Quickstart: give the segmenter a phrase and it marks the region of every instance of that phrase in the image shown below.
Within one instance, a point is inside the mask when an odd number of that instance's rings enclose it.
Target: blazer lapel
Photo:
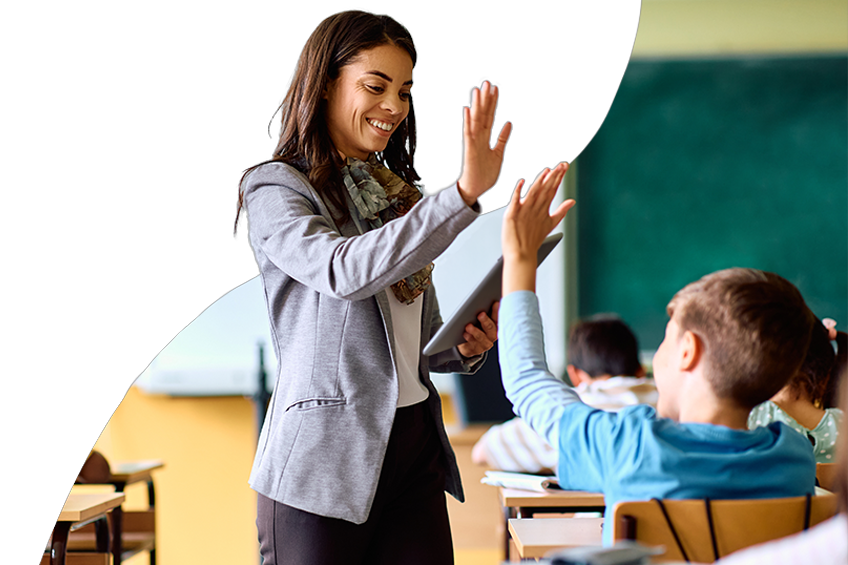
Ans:
[[[389,299],[387,295],[388,289],[375,293],[374,297],[381,313],[391,354],[396,368],[397,367],[396,354],[397,356],[390,310]],[[330,220],[340,234],[346,237],[355,237],[361,234],[355,223],[352,219],[339,226],[330,217]],[[345,193],[345,198],[350,210],[354,209],[349,194]],[[368,229],[367,225],[363,225],[364,229]]]

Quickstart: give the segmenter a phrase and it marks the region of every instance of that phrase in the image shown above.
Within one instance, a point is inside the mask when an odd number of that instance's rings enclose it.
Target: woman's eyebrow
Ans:
[[[380,77],[384,79],[388,82],[393,82],[393,79],[384,73],[376,70],[371,70],[373,71],[368,71],[364,74],[371,74]],[[402,86],[410,85],[414,84],[412,80],[407,80],[409,81],[404,82]]]

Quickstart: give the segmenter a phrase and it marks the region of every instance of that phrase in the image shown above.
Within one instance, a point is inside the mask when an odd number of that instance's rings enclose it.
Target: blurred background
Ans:
[[[567,174],[565,193],[579,202],[562,227],[566,237],[540,269],[540,294],[551,368],[556,375],[564,373],[566,329],[574,319],[600,312],[617,312],[636,331],[647,362],[662,338],[667,300],[683,285],[721,267],[746,266],[777,272],[797,285],[817,315],[848,323],[848,5],[842,0],[643,0],[639,28],[630,64],[604,125]],[[110,460],[161,459],[166,466],[156,472],[157,558],[159,565],[259,563],[255,521],[255,496],[247,484],[263,409],[262,382],[271,387],[276,369],[260,282],[254,278],[214,303],[168,345],[126,395],[95,446]],[[458,565],[499,563],[503,519],[494,488],[478,484],[483,471],[470,463],[470,449],[482,424],[507,419],[511,414],[502,396],[496,364],[490,363],[482,377],[433,376],[446,404],[446,417],[462,468],[468,501],[463,506],[448,498]],[[500,212],[491,212],[470,227],[438,261],[434,274],[444,317],[449,315],[500,254]],[[128,488],[128,507],[144,504],[144,491]],[[478,251],[471,266],[462,252],[473,241]],[[556,93],[546,93],[533,103],[556,104]],[[145,554],[132,558],[130,565],[147,563]],[[462,255],[465,268],[456,269]]]

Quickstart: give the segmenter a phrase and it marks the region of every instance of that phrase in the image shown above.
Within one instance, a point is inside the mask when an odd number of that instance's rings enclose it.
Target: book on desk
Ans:
[[[537,475],[521,473],[498,471],[486,471],[485,475],[481,480],[482,483],[494,486],[539,492],[560,491],[562,490],[555,476]]]

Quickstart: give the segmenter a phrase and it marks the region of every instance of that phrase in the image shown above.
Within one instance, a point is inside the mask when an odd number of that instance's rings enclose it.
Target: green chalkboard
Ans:
[[[797,285],[815,314],[836,318],[843,330],[848,328],[848,57],[842,55],[811,58],[769,58],[718,60],[631,61],[607,118],[594,139],[577,159],[578,307],[580,317],[599,312],[618,312],[634,329],[644,350],[654,348],[661,342],[666,321],[665,305],[679,288],[709,272],[738,265],[776,272]]]

